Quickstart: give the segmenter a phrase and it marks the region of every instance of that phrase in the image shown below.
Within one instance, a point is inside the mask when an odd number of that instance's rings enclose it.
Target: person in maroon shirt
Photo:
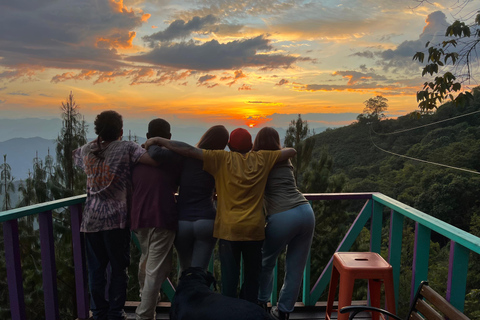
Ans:
[[[130,219],[131,227],[140,243],[142,253],[139,264],[139,272],[138,276],[140,288],[141,301],[136,310],[136,319],[155,319],[155,310],[158,300],[161,286],[171,270],[172,264],[172,251],[178,222],[175,195],[179,183],[182,166],[182,157],[162,147],[162,162],[156,167],[139,164],[134,167],[132,175],[133,189],[132,206]],[[147,137],[161,137],[170,139],[171,135],[169,123],[162,119],[154,119],[149,123]]]

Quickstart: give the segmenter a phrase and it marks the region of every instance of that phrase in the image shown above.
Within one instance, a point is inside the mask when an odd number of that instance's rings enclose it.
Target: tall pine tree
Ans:
[[[11,192],[15,192],[15,188],[13,182],[14,178],[11,175],[11,169],[10,165],[6,161],[7,156],[5,153],[4,158],[4,162],[0,166],[0,174],[1,180],[0,189],[0,193],[4,193],[3,201],[2,206],[2,210],[5,211],[11,209]]]
[[[299,183],[299,176],[308,166],[310,162],[313,149],[315,144],[315,140],[311,137],[312,133],[308,127],[307,121],[303,121],[299,113],[297,120],[292,120],[287,130],[284,142],[284,147],[292,147],[296,149],[297,153],[291,160],[294,167],[294,171],[296,182],[298,187],[303,191],[303,189]]]
[[[85,176],[81,169],[74,167],[72,156],[72,152],[86,143],[86,133],[87,127],[83,118],[79,112],[79,107],[76,103],[72,91],[64,103],[62,101],[62,127],[59,135],[56,140],[56,152],[57,164],[55,172],[55,180],[61,185],[51,188],[55,198],[63,198],[84,192],[85,180]]]

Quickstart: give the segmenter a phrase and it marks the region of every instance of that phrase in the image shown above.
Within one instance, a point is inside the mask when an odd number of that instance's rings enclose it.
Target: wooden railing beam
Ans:
[[[88,283],[85,252],[85,243],[83,235],[80,231],[81,220],[82,216],[82,204],[77,204],[70,206],[71,219],[72,239],[73,253],[75,276],[76,291],[77,313],[78,319],[89,319],[89,306]]]
[[[22,272],[20,256],[18,220],[14,219],[3,223],[3,228],[4,244],[7,278],[10,303],[10,309],[12,320],[25,320],[26,318],[23,284]]]

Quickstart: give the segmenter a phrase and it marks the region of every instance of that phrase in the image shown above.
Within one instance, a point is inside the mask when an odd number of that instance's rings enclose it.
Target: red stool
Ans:
[[[393,283],[393,274],[391,265],[386,262],[379,254],[371,252],[338,252],[334,254],[331,280],[330,281],[325,320],[330,320],[333,309],[333,304],[339,279],[340,277],[340,282],[337,314],[339,320],[348,320],[348,313],[341,315],[338,311],[343,307],[351,305],[354,283],[354,279],[368,279],[371,306],[376,307],[380,307],[380,296],[381,280],[384,281],[386,305],[388,311],[395,314],[395,299]],[[378,320],[379,314],[373,312],[372,317],[373,320]]]

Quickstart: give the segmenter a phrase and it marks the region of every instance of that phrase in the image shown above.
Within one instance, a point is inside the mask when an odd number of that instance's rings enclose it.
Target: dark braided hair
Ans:
[[[101,113],[95,118],[94,125],[95,132],[98,136],[97,143],[98,150],[93,151],[93,154],[99,157],[102,150],[101,143],[102,141],[109,142],[117,140],[121,136],[123,127],[123,120],[121,115],[115,111],[109,110]]]

